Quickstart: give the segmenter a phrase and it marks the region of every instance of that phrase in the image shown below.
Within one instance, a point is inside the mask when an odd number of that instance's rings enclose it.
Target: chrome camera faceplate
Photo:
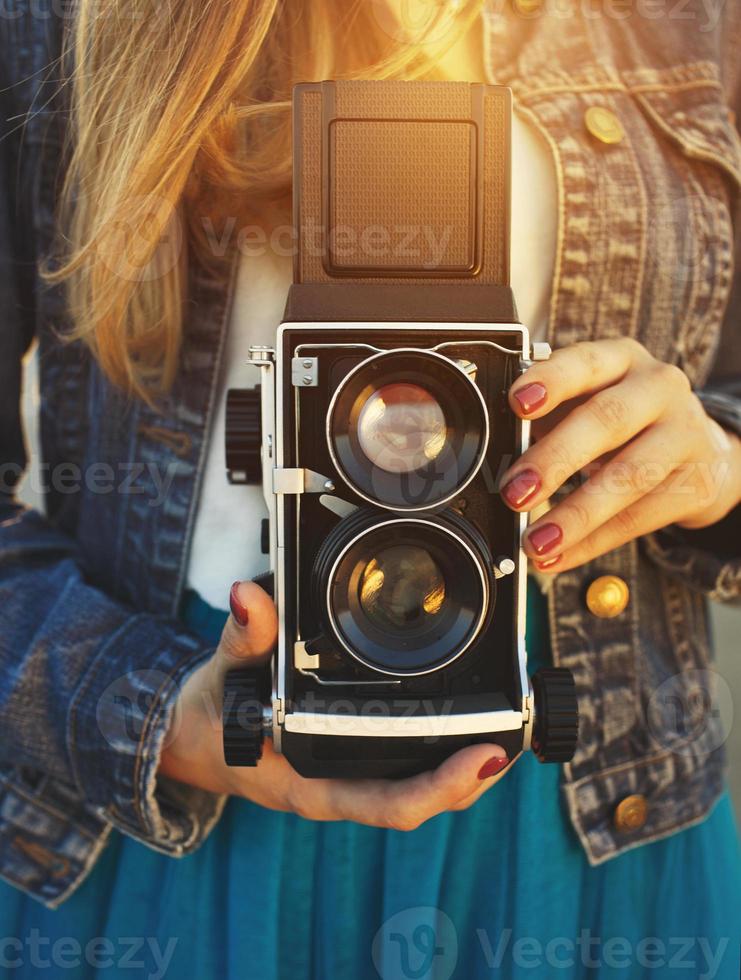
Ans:
[[[532,744],[535,716],[525,643],[527,561],[520,544],[528,516],[509,511],[498,494],[498,477],[529,444],[530,425],[513,414],[506,403],[509,384],[534,360],[548,357],[548,345],[531,345],[526,327],[519,323],[286,322],[279,327],[275,349],[253,347],[250,361],[260,369],[262,485],[269,516],[267,541],[280,627],[272,666],[272,703],[264,709],[263,727],[297,770],[308,776],[402,776],[431,767],[466,743],[493,740],[505,746],[511,759]]]

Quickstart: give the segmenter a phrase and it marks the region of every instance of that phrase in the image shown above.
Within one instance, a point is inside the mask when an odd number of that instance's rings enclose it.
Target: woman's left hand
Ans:
[[[553,573],[573,568],[640,536],[674,523],[686,528],[702,528],[720,520],[741,501],[741,440],[727,433],[706,414],[683,371],[656,360],[641,344],[629,338],[581,343],[555,351],[548,361],[535,363],[512,386],[509,395],[510,406],[521,418],[535,420],[533,431],[536,441],[505,473],[501,482],[503,498],[514,511],[529,511],[547,500],[566,480],[582,470],[588,478],[529,527],[522,547],[540,570]]]

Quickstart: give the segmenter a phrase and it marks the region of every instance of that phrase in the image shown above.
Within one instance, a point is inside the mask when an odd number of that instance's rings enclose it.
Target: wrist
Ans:
[[[721,485],[720,501],[721,505],[721,513],[715,520],[721,520],[735,508],[741,501],[741,440],[737,435],[722,428],[717,422],[712,422],[722,433],[726,445],[726,449],[719,467],[719,478]]]
[[[727,509],[726,513],[728,513],[737,507],[741,502],[741,439],[736,433],[728,433],[731,442],[730,487],[730,503]]]
[[[734,433],[724,429],[714,419],[709,419],[713,441],[719,451],[707,468],[706,485],[711,481],[716,488],[711,500],[704,500],[697,513],[684,521],[678,522],[679,526],[691,530],[709,527],[720,522],[741,503],[741,439]]]
[[[176,741],[171,745],[164,747],[160,756],[157,775],[176,780],[199,789],[219,794],[233,794],[234,790],[225,775],[225,766],[220,756],[221,746],[219,737],[215,752],[213,746],[204,738],[196,752],[183,751]]]

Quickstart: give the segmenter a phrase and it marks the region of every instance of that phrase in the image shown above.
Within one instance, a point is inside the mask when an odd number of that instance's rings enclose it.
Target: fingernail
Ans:
[[[229,602],[231,613],[233,617],[240,627],[244,627],[247,625],[249,618],[248,610],[240,603],[238,592],[240,582],[238,581],[233,583],[230,592]]]
[[[525,470],[518,474],[503,487],[501,492],[508,504],[512,507],[520,507],[540,489],[541,483],[540,478],[536,472],[532,470]]]
[[[478,779],[483,780],[491,777],[495,775],[508,765],[509,760],[506,756],[502,757],[497,756],[490,759],[482,766],[478,773]]]
[[[524,414],[529,414],[544,404],[547,397],[547,389],[540,383],[536,382],[532,382],[517,390],[513,395],[519,404]]]
[[[562,559],[562,555],[560,554],[552,558],[541,561],[536,561],[535,564],[538,569],[542,570],[546,570],[554,566]]]
[[[527,539],[534,550],[538,555],[544,554],[552,549],[562,541],[563,535],[561,528],[556,523],[546,523],[528,532]]]

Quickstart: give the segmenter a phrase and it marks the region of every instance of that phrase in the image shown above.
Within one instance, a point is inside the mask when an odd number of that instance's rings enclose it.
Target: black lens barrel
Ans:
[[[492,558],[485,540],[475,526],[451,510],[432,516],[389,515],[368,509],[361,509],[337,524],[317,553],[312,576],[315,604],[322,617],[324,629],[348,653],[367,667],[396,676],[424,674],[450,663],[468,648],[488,621],[494,607],[495,587]],[[444,584],[444,596],[436,612],[409,626],[382,628],[374,616],[369,616],[360,595],[363,570],[385,550],[402,546],[424,550],[441,573]]]
[[[453,499],[473,478],[481,465],[487,449],[489,436],[488,413],[482,394],[466,372],[453,360],[435,352],[415,349],[399,349],[373,355],[354,368],[338,386],[328,410],[326,434],[329,452],[340,475],[351,488],[369,504],[398,512],[414,512],[442,507]],[[387,465],[378,465],[364,449],[361,428],[364,408],[384,390],[404,388],[426,395],[426,400],[409,405],[410,414],[430,412],[433,407],[445,417],[443,446],[437,445],[426,464],[410,470],[406,468],[408,449],[400,450],[398,471]],[[409,433],[399,432],[400,442]],[[425,432],[419,432],[420,441],[424,442]],[[393,457],[392,440],[388,452]],[[388,434],[393,437],[393,425]]]

